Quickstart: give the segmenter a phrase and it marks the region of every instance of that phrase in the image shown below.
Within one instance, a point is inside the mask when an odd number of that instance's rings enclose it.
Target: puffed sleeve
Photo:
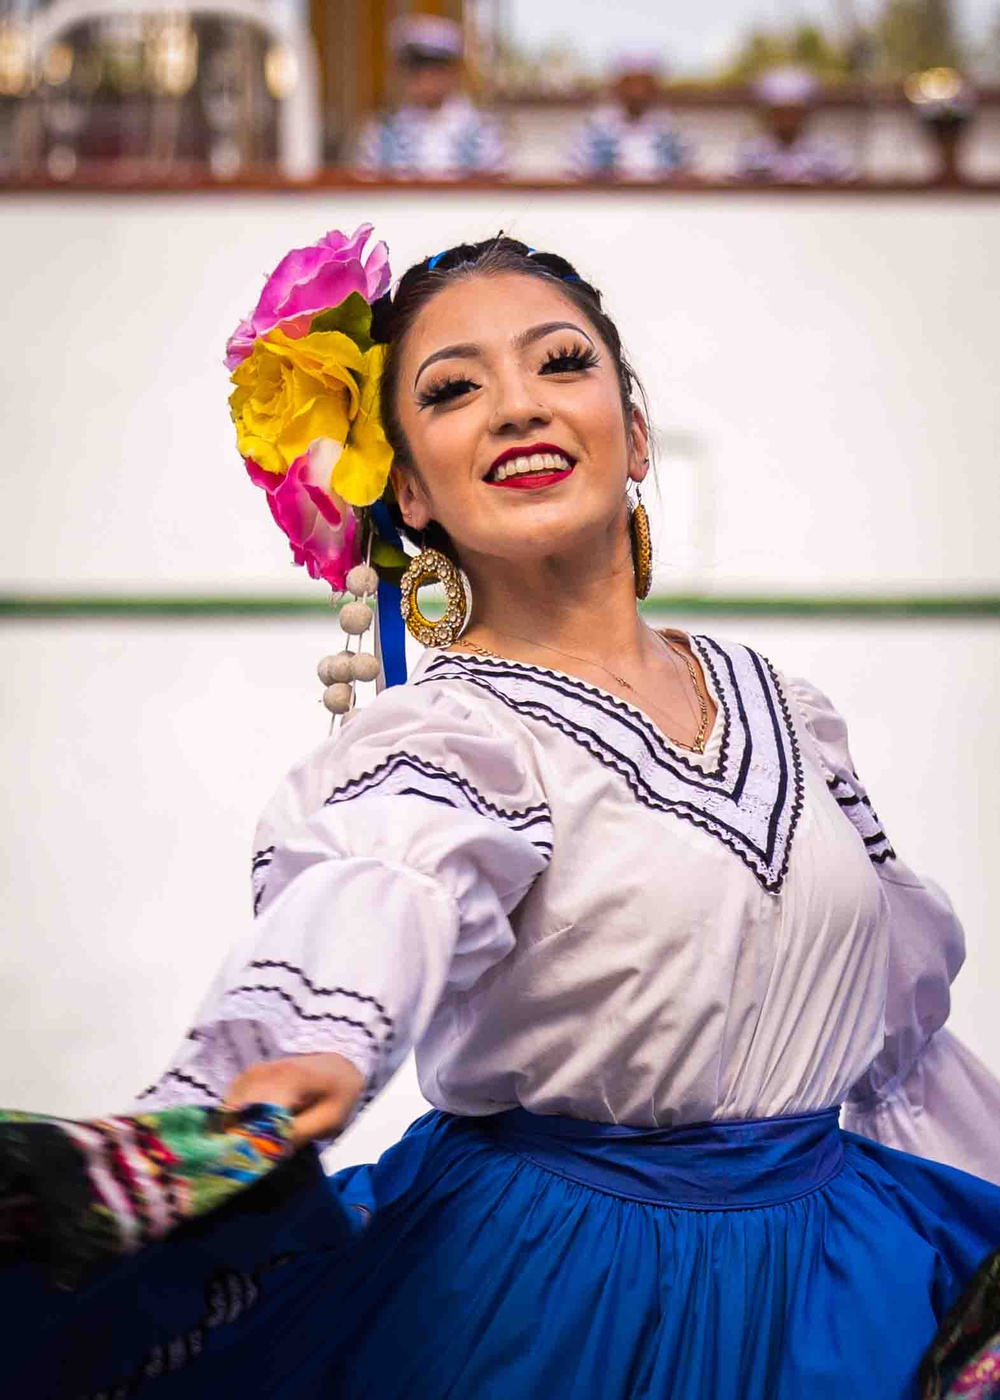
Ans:
[[[514,946],[510,914],[548,863],[552,848],[551,820],[528,738],[515,717],[488,713],[488,703],[434,680],[392,688],[350,715],[340,730],[286,778],[262,817],[253,861],[255,925],[227,959],[169,1071],[138,1101],[143,1108],[179,1102],[218,1102],[236,1074],[253,1062],[294,1054],[333,1050],[349,1058],[367,1079],[366,1102],[385,1083],[426,1030],[444,991],[468,988]]]
[[[915,875],[897,856],[855,771],[849,750],[846,723],[823,694],[803,681],[788,682],[814,742],[831,793],[857,831],[880,877],[888,918],[888,976],[883,1049],[850,1093],[843,1109],[843,1126],[892,1147],[941,1161],[990,1180],[1000,1181],[1000,1082],[945,1026],[950,1007],[950,986],[964,961],[964,933],[946,894],[932,881]]]

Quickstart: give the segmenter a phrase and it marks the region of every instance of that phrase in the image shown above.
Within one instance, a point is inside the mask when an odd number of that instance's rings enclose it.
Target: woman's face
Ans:
[[[439,292],[422,310],[405,339],[399,363],[396,406],[414,466],[393,469],[394,486],[405,521],[419,531],[432,519],[445,528],[464,563],[473,568],[492,559],[526,562],[604,548],[621,533],[627,479],[641,480],[647,470],[647,427],[636,409],[625,415],[614,359],[591,323],[555,285],[529,275],[504,273],[462,278]]]

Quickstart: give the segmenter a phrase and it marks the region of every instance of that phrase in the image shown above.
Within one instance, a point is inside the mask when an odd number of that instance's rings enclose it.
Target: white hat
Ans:
[[[452,20],[438,16],[417,14],[397,17],[390,26],[390,44],[393,52],[397,57],[406,52],[433,59],[456,60],[461,58],[463,50],[463,38],[461,25]]]
[[[800,66],[789,64],[773,67],[763,72],[751,85],[752,94],[761,102],[774,107],[808,105],[817,94],[820,84],[810,70]]]
[[[634,74],[660,74],[663,68],[663,59],[659,50],[651,46],[630,48],[618,51],[611,60],[609,71],[612,78],[619,79],[624,76]]]

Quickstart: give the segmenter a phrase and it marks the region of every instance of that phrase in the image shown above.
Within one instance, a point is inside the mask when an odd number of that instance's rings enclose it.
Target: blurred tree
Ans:
[[[1000,7],[998,7],[994,20],[976,56],[976,73],[986,82],[995,83],[1000,81]]]
[[[884,79],[900,79],[913,72],[937,66],[962,67],[965,56],[958,41],[951,0],[887,0],[874,26],[875,66],[877,75]]]
[[[751,81],[767,70],[784,65],[793,65],[805,68],[825,81],[839,81],[849,73],[849,55],[839,40],[814,23],[803,23],[786,30],[754,30],[747,34],[735,56],[719,77],[720,83],[743,83]]]

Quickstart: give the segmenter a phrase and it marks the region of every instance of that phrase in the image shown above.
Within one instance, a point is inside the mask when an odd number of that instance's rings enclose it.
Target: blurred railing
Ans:
[[[315,44],[303,17],[286,0],[199,0],[174,9],[165,0],[58,0],[27,13],[0,15],[0,188],[144,189],[229,187],[261,190],[293,183],[322,189],[349,186],[353,132],[333,129],[322,108]],[[963,88],[961,104],[941,96],[949,71],[942,68],[904,84],[868,86],[844,84],[819,90],[810,103],[810,129],[847,150],[857,177],[844,185],[852,189],[1000,188],[1000,87]],[[670,108],[694,155],[690,169],[668,181],[647,183],[679,189],[775,188],[772,183],[737,182],[731,177],[736,149],[756,127],[760,107],[753,88],[685,85],[664,87],[661,102]],[[556,93],[528,89],[498,93],[491,104],[506,129],[510,184],[517,188],[545,188],[572,183],[565,173],[567,133],[600,98],[592,89],[574,88]],[[587,182],[586,186],[608,190],[613,181]]]
[[[641,607],[648,615],[679,614],[705,616],[875,620],[1000,619],[1000,594],[863,594],[847,595],[652,593]],[[160,594],[7,594],[0,594],[0,621],[133,620],[207,620],[322,615],[331,617],[330,598],[226,594],[195,596]],[[432,617],[444,608],[431,601],[420,606]]]
[[[0,17],[0,179],[47,178],[56,184],[96,175],[139,183],[168,174],[176,180],[207,173],[220,180],[236,176],[248,163],[264,163],[288,180],[310,177],[321,165],[321,126],[316,52],[308,28],[288,5],[257,0],[191,0],[181,8],[151,0],[57,0],[24,16]]]

